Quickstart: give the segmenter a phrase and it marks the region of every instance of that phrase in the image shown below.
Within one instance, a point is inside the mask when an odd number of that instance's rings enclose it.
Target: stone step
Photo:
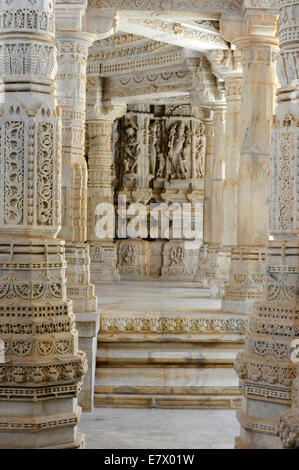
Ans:
[[[95,395],[94,402],[96,407],[107,408],[160,408],[169,409],[173,408],[178,409],[189,409],[193,410],[200,409],[238,409],[241,405],[241,398],[238,396],[237,389],[235,393],[232,389],[231,396],[211,395],[199,395],[195,397],[190,395],[176,395],[173,393],[170,395],[160,395],[156,394],[142,395],[141,393],[135,394],[115,394],[117,393],[108,394],[96,392]]]
[[[242,351],[244,347],[242,343],[232,342],[228,344],[214,343],[196,344],[175,344],[155,344],[149,343],[145,344],[127,343],[99,343],[97,354],[97,367],[114,366],[119,366],[123,365],[127,367],[133,366],[144,365],[148,367],[153,367],[161,365],[174,366],[178,366],[182,365],[186,367],[196,365],[199,367],[211,367],[221,365],[224,367],[232,367],[237,353]]]
[[[234,363],[237,353],[243,350],[244,346],[242,342],[218,343],[154,343],[149,341],[145,343],[98,343],[95,397],[95,405],[101,407],[157,408],[200,409],[234,409],[240,406],[240,394],[237,375],[234,370]]]

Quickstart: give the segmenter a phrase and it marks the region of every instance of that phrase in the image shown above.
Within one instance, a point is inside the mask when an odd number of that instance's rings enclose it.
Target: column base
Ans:
[[[299,409],[292,409],[288,410],[282,414],[279,429],[279,433],[283,448],[292,449],[299,449]]]
[[[90,248],[90,253],[91,261],[90,265],[91,277],[91,282],[96,285],[102,282],[109,281],[118,281],[120,278],[119,272],[117,266],[117,256],[116,245],[111,241],[103,241],[101,242],[94,242],[89,244]]]
[[[140,280],[149,279],[151,275],[151,246],[150,242],[142,240],[134,240],[128,239],[126,240],[121,240],[117,242],[117,256],[119,273],[122,280]]]
[[[185,240],[177,240],[175,241],[166,242],[163,247],[163,265],[161,271],[161,279],[172,281],[194,281],[196,273],[198,268],[199,246],[198,242]]]
[[[77,400],[71,397],[63,397],[47,400],[42,399],[18,402],[16,401],[6,402],[0,414],[0,449],[68,449],[83,448],[84,444],[84,435],[77,432],[77,425],[80,419],[81,413],[81,409],[77,404]]]
[[[90,282],[90,262],[89,249],[88,245],[76,244],[66,244],[66,254],[67,268],[66,272],[67,284],[67,295],[73,302],[73,309],[74,313],[87,312],[97,312],[97,298],[95,295],[94,286]]]
[[[236,247],[231,249],[231,262],[229,274],[229,280],[225,287],[225,291],[222,301],[222,312],[250,314],[253,312],[253,306],[255,301],[262,299],[263,295],[263,285],[265,274],[265,247]]]
[[[92,412],[94,404],[94,393],[95,375],[96,365],[97,343],[97,336],[100,326],[100,313],[90,313],[76,313],[76,325],[79,335],[79,348],[85,352],[87,357],[89,367],[83,381],[83,386],[78,399],[79,404],[82,408],[83,412]]]
[[[201,288],[210,288],[211,297],[221,297],[224,293],[225,284],[228,280],[231,257],[231,248],[218,245],[206,244],[201,247],[199,253],[199,266],[198,271],[195,277],[195,281],[199,282]]]
[[[97,312],[97,299],[94,286],[90,282],[90,267],[89,246],[80,244],[68,244],[66,247],[66,252],[67,268],[66,272],[67,282],[67,291],[68,297],[73,301],[73,309],[76,319],[76,325],[79,335],[79,348],[86,353],[88,362],[88,371],[83,382],[83,387],[79,396],[79,404],[84,412],[90,412],[93,408],[93,389],[95,369],[96,342],[97,334],[99,327],[99,315]]]

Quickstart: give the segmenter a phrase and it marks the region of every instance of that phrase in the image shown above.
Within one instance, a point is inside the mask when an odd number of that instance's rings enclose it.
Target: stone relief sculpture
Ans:
[[[195,156],[195,177],[200,179],[204,178],[205,172],[205,166],[206,144],[206,138],[204,134],[203,135],[204,130],[204,126],[202,122],[196,129],[194,136],[196,137]]]
[[[150,172],[149,176],[152,180],[156,175],[157,154],[158,148],[157,150],[158,138],[157,134],[158,130],[158,122],[159,121],[153,120],[149,126],[149,133],[150,141],[149,148],[150,168]]]
[[[140,151],[140,133],[138,127],[134,122],[133,118],[129,117],[125,119],[127,120],[124,131],[123,153],[124,175],[132,176],[137,173],[138,167],[138,158]]]
[[[115,176],[116,180],[115,186],[117,190],[116,195],[125,195],[127,199],[127,204],[138,201],[146,204],[150,202],[167,203],[170,207],[174,200],[191,204],[202,201],[206,143],[204,132],[204,123],[199,119],[193,117],[190,105],[172,106],[163,106],[135,105],[128,107],[128,113],[118,121],[119,136],[114,145]],[[151,267],[153,272],[162,274],[163,256],[163,245],[164,241],[160,247],[159,256],[155,245],[155,255],[152,259],[154,264],[159,259],[160,266]],[[184,245],[180,245],[177,249],[177,260],[181,249]],[[191,278],[195,275],[193,267],[189,271]],[[125,260],[121,255],[119,263],[125,264]],[[187,256],[187,264],[192,257]],[[148,243],[141,240],[140,243]],[[188,277],[185,271],[184,277]]]
[[[189,129],[186,129],[185,123],[182,120],[178,123],[174,123],[171,127],[169,132],[168,151],[168,155],[166,175],[167,179],[185,178],[188,170],[187,167],[187,160],[186,162],[188,148],[190,144],[190,137],[188,134]]]

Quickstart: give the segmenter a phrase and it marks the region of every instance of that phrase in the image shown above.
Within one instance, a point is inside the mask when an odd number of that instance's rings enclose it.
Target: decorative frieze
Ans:
[[[216,4],[212,7],[209,0],[203,0],[179,1],[173,0],[169,1],[153,0],[148,1],[144,0],[124,0],[120,1],[114,0],[89,0],[88,5],[91,8],[98,8],[102,10],[107,10],[111,9],[120,10],[144,10],[163,11],[165,10],[203,12],[236,12],[241,11],[241,4],[240,0],[217,0]]]
[[[243,335],[247,327],[247,320],[241,317],[233,317],[227,318],[222,315],[217,315],[213,314],[206,316],[200,314],[191,316],[185,313],[181,315],[171,315],[163,314],[163,316],[157,317],[154,316],[150,317],[147,315],[143,317],[138,316],[130,319],[131,315],[129,312],[128,315],[119,316],[103,314],[101,318],[101,333],[118,333],[122,332],[131,333],[170,334],[238,334]]]

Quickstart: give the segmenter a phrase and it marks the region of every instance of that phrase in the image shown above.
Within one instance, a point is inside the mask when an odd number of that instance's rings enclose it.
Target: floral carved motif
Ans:
[[[21,121],[7,121],[5,124],[5,157],[4,170],[5,174],[4,179],[4,201],[5,223],[12,225],[17,225],[23,222],[23,202],[24,180],[24,123]]]
[[[44,225],[52,225],[53,221],[53,147],[54,131],[52,123],[43,122],[39,124],[38,139],[38,175],[37,190],[38,198],[37,213],[38,211],[37,219],[39,224]]]

